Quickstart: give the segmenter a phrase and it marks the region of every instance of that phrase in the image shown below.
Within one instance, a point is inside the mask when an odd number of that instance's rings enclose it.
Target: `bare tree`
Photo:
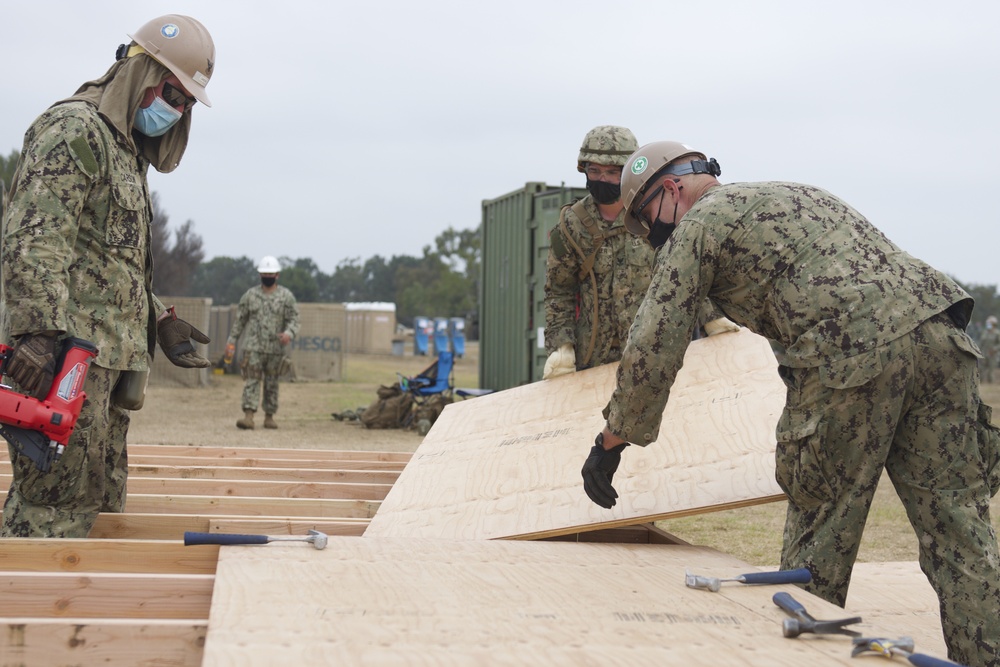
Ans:
[[[169,217],[160,205],[158,193],[152,193],[153,218],[151,226],[151,240],[154,271],[153,276],[153,291],[159,295],[180,296],[189,296],[192,278],[204,258],[203,239],[193,231],[194,222],[190,219],[174,232],[173,244],[170,244]]]

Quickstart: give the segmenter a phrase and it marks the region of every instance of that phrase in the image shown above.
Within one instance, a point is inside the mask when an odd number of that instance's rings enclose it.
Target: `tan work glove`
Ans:
[[[740,326],[725,317],[722,317],[705,323],[703,328],[707,336],[711,337],[718,334],[730,332],[737,332],[740,330]]]
[[[56,336],[45,333],[21,335],[16,342],[7,367],[6,372],[27,394],[39,399],[45,398],[52,384],[56,367],[57,347]]]
[[[564,343],[557,350],[550,354],[546,361],[543,372],[543,379],[549,379],[574,372],[576,371],[574,345],[571,343]]]
[[[174,365],[185,368],[207,368],[211,366],[211,362],[197,353],[191,340],[205,344],[211,343],[209,337],[185,321],[177,318],[174,307],[170,306],[157,322],[157,338],[161,348],[167,357]]]

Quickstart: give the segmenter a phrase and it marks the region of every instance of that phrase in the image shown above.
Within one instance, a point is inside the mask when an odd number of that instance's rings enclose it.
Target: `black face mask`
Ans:
[[[663,246],[676,227],[675,223],[667,223],[657,220],[652,225],[649,233],[646,238],[652,247],[657,250]]]
[[[276,283],[277,277],[272,276],[270,277],[261,277],[261,282],[264,287],[271,287]]]
[[[586,187],[597,203],[606,205],[614,203],[620,199],[621,191],[620,183],[609,183],[602,181],[593,181],[588,178]]]

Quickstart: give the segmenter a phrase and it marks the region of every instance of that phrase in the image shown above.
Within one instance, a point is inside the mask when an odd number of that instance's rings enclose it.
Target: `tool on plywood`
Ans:
[[[792,617],[783,620],[783,637],[793,638],[805,633],[824,634],[841,634],[854,637],[861,636],[859,632],[843,627],[847,625],[863,622],[860,616],[836,620],[817,620],[806,611],[805,607],[789,594],[785,592],[778,592],[772,598],[773,602]]]
[[[687,587],[715,592],[720,591],[722,582],[737,582],[745,584],[785,584],[808,583],[812,580],[810,570],[804,568],[789,570],[781,570],[773,572],[759,572],[742,574],[731,578],[719,578],[696,575],[685,569],[685,583]]]
[[[275,536],[243,534],[209,533],[187,531],[184,535],[184,542],[185,546],[200,545],[248,545],[265,544],[278,541],[301,541],[310,542],[318,551],[327,547],[328,535],[316,530],[309,530],[309,536]]]

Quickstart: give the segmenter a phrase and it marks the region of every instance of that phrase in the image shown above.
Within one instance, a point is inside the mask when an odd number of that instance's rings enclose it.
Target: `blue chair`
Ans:
[[[439,353],[435,362],[415,376],[409,378],[397,373],[400,387],[405,391],[411,393],[418,404],[428,397],[440,394],[448,398],[452,397],[454,387],[453,380],[453,369],[454,361],[452,352],[444,351]]]

